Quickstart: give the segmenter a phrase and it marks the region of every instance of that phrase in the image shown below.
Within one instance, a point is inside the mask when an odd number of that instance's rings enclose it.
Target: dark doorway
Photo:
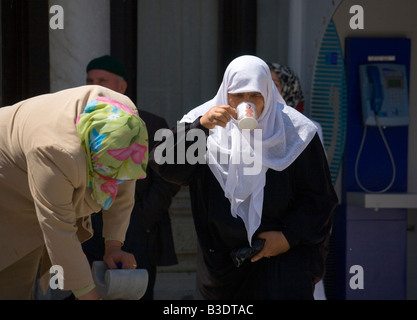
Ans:
[[[126,94],[136,105],[137,97],[136,93],[137,89],[137,0],[111,0],[110,4],[111,20],[111,54],[122,61],[125,65],[127,70],[126,80],[128,84]]]
[[[2,83],[3,105],[10,105],[20,101],[31,97],[49,92],[50,88],[49,65],[49,11],[48,0],[26,1],[28,0],[2,0],[1,3],[2,8],[1,12],[2,51]]]
[[[257,0],[219,0],[219,35],[218,39],[219,43],[219,66],[218,73],[220,82],[226,68],[229,63],[235,58],[241,55],[247,54],[256,55],[257,19]]]

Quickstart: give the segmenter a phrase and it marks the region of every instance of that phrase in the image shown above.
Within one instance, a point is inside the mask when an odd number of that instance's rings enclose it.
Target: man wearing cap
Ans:
[[[124,244],[123,249],[134,254],[139,268],[147,269],[149,277],[148,288],[141,300],[152,300],[156,276],[157,266],[170,266],[178,263],[174,246],[169,210],[173,198],[179,190],[180,186],[166,182],[148,166],[147,171],[147,177],[136,184],[135,195],[135,202]],[[87,76],[86,83],[92,85],[100,85],[124,94],[127,88],[126,75],[126,69],[123,63],[113,56],[106,55],[92,60],[86,67]],[[101,234],[102,218],[101,213],[92,215],[93,228],[97,230],[91,239],[82,244],[84,251],[91,264],[95,260],[102,260],[104,252],[104,241]],[[147,127],[149,139],[149,151],[155,144],[154,137],[157,130],[168,127],[167,121],[161,117],[146,111],[139,109],[140,118],[144,120]]]
[[[86,82],[87,85],[98,85],[106,87],[111,89],[117,92],[124,94],[127,88],[126,75],[126,69],[124,65],[121,61],[114,57],[107,55],[94,59],[88,64],[86,69],[87,73],[87,77]]]

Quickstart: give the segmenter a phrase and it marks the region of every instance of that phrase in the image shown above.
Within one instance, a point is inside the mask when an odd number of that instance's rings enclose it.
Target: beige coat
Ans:
[[[88,102],[99,96],[105,96],[116,100],[126,105],[137,114],[137,109],[131,100],[125,96],[100,86],[84,86],[32,98],[18,103],[12,106],[0,108],[0,271],[37,248],[45,244],[51,264],[62,266],[64,271],[64,289],[69,290],[83,288],[93,283],[90,267],[80,244],[93,234],[89,215],[102,209],[91,197],[91,190],[87,186],[87,171],[85,155],[75,128],[75,121],[83,111]],[[103,236],[108,239],[124,241],[134,200],[135,181],[121,183],[116,199],[111,207],[103,213],[104,223]]]

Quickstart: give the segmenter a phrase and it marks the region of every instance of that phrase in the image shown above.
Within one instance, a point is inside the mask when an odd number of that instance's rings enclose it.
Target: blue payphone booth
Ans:
[[[335,299],[402,299],[406,299],[407,205],[414,205],[415,198],[407,196],[408,114],[408,90],[410,59],[410,40],[405,38],[346,38],[345,56],[348,96],[345,149],[342,176],[342,205],[336,216],[334,232],[335,238]]]

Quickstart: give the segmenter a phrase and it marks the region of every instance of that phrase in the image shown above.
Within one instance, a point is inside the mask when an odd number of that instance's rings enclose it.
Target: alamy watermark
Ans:
[[[362,6],[358,5],[353,5],[350,9],[350,14],[354,14],[353,15],[350,20],[349,25],[352,30],[360,29],[364,29],[364,10]]]
[[[354,275],[350,278],[349,283],[349,285],[352,290],[363,289],[364,289],[364,270],[362,266],[358,265],[354,265],[350,267],[349,273]]]
[[[52,30],[63,29],[64,29],[64,10],[62,6],[58,5],[54,5],[50,7],[49,13],[52,14],[52,17],[50,18],[49,25]]]
[[[52,15],[49,22],[49,25],[52,30],[64,29],[64,10],[62,6],[58,5],[52,5],[50,8],[49,13]],[[349,13],[354,15],[350,19],[349,25],[352,30],[364,29],[364,8],[360,5],[354,5],[350,7]]]
[[[192,129],[185,133],[185,123],[177,123],[177,142],[176,146],[173,132],[168,129],[160,129],[155,134],[154,141],[163,141],[159,146],[155,148],[154,155],[155,162],[160,165],[167,164],[212,164],[216,163],[223,164],[244,164],[243,174],[248,175],[256,175],[260,173],[262,168],[262,130],[258,129],[250,130],[244,129],[240,135],[236,135],[233,139],[233,156],[229,156],[228,152],[220,152],[222,148],[226,149],[230,146],[216,146],[211,144],[207,144],[205,132],[201,129]],[[186,142],[194,141],[191,145],[186,148]],[[227,143],[231,143],[232,137],[228,135]],[[207,149],[210,153],[207,157]]]
[[[50,269],[51,278],[50,279],[49,285],[52,290],[54,290],[58,289],[63,290],[64,286],[64,271],[62,266],[58,265],[53,265]]]

